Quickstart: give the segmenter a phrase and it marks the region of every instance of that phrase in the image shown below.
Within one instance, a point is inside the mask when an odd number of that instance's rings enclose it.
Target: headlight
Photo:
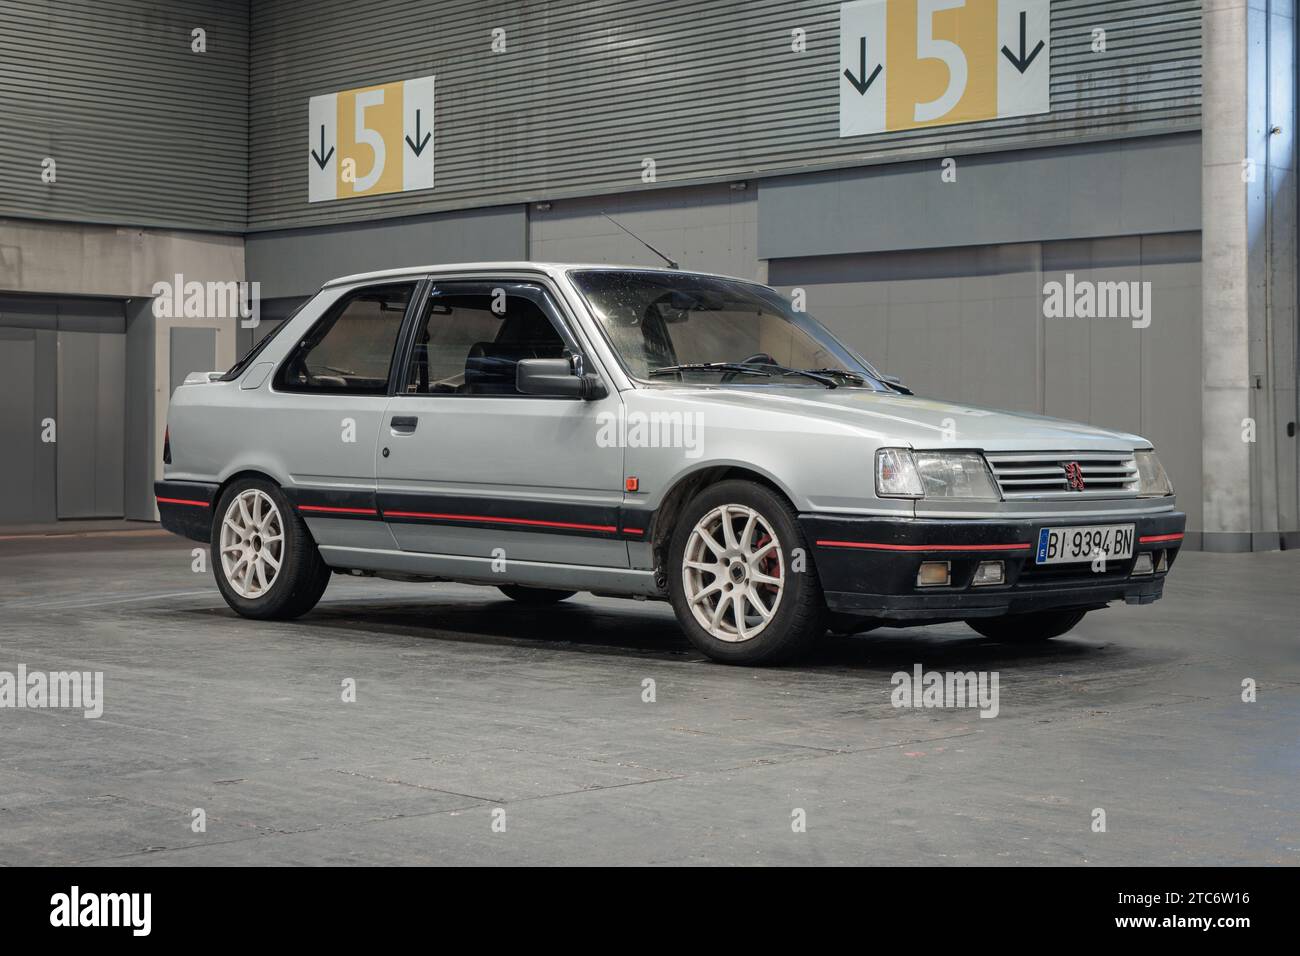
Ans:
[[[923,496],[923,487],[910,451],[905,449],[885,448],[878,450],[876,458],[876,490],[879,497],[888,497],[919,498]]]
[[[885,448],[877,451],[876,468],[876,493],[881,497],[986,499],[998,500],[1000,495],[983,456],[976,453],[956,453],[921,451],[913,452],[907,449]]]
[[[1173,486],[1154,451],[1136,451],[1134,457],[1138,472],[1139,484],[1138,493],[1139,497],[1157,497],[1173,495]]]

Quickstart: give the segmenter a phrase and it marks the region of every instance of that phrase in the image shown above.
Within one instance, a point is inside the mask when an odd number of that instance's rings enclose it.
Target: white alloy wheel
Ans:
[[[733,643],[747,641],[762,633],[776,614],[784,590],[785,570],[781,544],[768,521],[755,509],[741,504],[725,504],[711,510],[698,521],[688,538],[682,564],[682,576],[686,601],[697,622],[707,633],[720,640]]]
[[[255,599],[265,596],[275,582],[284,559],[284,526],[279,510],[269,495],[257,488],[248,488],[232,499],[223,518],[220,533],[220,557],[223,573],[230,586],[241,598]]]

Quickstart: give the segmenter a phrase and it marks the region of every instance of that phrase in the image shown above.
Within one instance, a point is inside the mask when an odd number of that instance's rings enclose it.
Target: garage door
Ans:
[[[46,523],[57,518],[119,517],[123,516],[125,385],[125,310],[121,300],[9,295],[0,297],[0,439],[7,460],[0,472],[0,524]]]
[[[0,525],[49,521],[55,518],[54,478],[56,462],[54,445],[42,442],[43,421],[55,415],[54,378],[55,356],[55,332],[17,328],[0,328],[0,448],[4,449],[5,465],[0,471]]]
[[[59,519],[123,516],[126,335],[115,332],[58,332],[58,416],[59,426],[57,486]]]

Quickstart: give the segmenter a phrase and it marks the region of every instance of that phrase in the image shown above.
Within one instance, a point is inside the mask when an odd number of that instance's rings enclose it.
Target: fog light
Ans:
[[[1153,557],[1151,552],[1142,552],[1137,555],[1132,573],[1134,575],[1149,575],[1153,573]]]
[[[998,560],[980,562],[976,569],[973,580],[973,586],[999,585],[1005,582],[1004,563]]]
[[[950,562],[929,561],[921,564],[918,571],[916,582],[918,587],[926,587],[945,586],[949,585],[951,576],[950,571]]]
[[[1156,572],[1161,573],[1166,572],[1168,567],[1167,558],[1167,553],[1164,549],[1157,552],[1155,567]]]

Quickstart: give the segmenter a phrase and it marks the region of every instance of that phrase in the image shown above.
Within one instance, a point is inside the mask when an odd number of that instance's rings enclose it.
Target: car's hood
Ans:
[[[785,412],[859,428],[871,436],[916,447],[966,447],[987,450],[1130,450],[1150,445],[1139,436],[1034,414],[1003,411],[900,394],[875,392],[861,388],[820,389],[776,386],[734,387],[690,387],[644,390],[645,395],[657,394],[706,406]]]

